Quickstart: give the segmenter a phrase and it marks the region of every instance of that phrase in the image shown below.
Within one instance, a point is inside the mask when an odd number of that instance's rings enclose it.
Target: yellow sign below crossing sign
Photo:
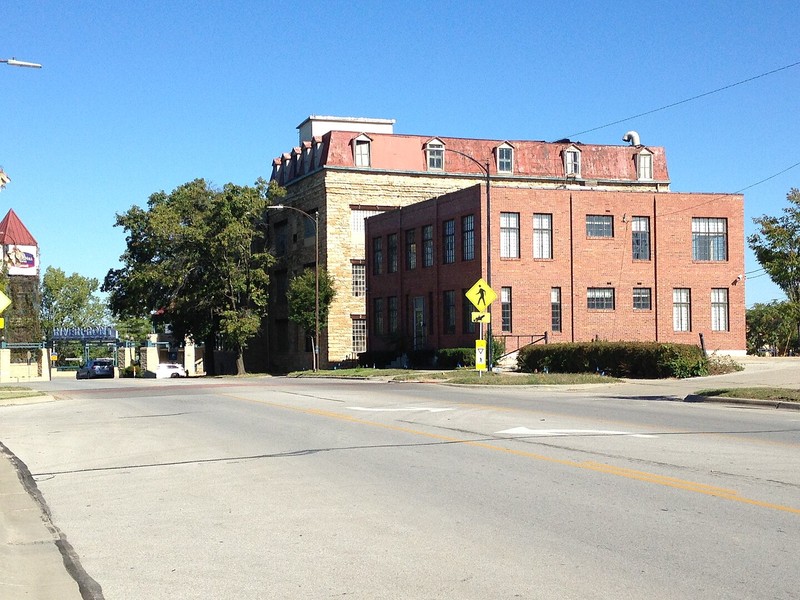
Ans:
[[[465,296],[476,308],[479,312],[486,312],[490,304],[496,300],[497,295],[482,277],[466,292]]]

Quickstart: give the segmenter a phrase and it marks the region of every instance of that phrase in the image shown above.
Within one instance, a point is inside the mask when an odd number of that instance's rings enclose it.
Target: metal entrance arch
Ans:
[[[118,352],[119,344],[118,333],[116,329],[112,327],[102,326],[94,327],[70,327],[54,328],[52,337],[53,347],[55,347],[55,343],[61,341],[77,341],[82,343],[83,349],[83,361],[85,365],[89,360],[91,346],[108,346],[112,356],[114,366],[118,367]]]

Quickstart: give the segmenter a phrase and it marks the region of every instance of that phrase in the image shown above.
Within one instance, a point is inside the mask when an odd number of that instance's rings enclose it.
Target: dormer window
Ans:
[[[354,161],[356,167],[371,167],[371,139],[367,136],[363,134],[354,139],[353,143]]]
[[[565,175],[568,177],[581,177],[581,155],[579,150],[575,147],[571,146],[564,151],[564,163]]]
[[[426,144],[425,148],[427,159],[427,168],[430,170],[444,170],[444,156],[445,148],[443,143],[439,140],[432,140]]]
[[[513,173],[513,147],[506,143],[498,147],[496,152],[497,164],[497,171],[500,173]]]
[[[637,176],[639,180],[653,180],[653,158],[652,153],[645,149],[638,153],[636,156]]]

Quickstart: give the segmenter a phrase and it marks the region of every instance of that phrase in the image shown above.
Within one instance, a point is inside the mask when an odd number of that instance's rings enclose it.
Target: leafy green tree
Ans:
[[[797,318],[793,310],[793,305],[786,301],[774,301],[766,304],[758,303],[746,311],[748,353],[757,354],[764,348],[776,348],[779,354],[784,355],[788,353],[789,348],[797,345],[797,331],[795,326]]]
[[[154,313],[172,324],[175,335],[179,338],[188,335],[205,342],[208,349],[223,346],[236,354],[238,374],[245,374],[243,352],[248,342],[259,330],[267,309],[268,269],[274,260],[266,249],[266,207],[285,194],[282,188],[259,179],[254,186],[225,185],[221,190],[213,188],[201,178],[178,187],[169,194],[158,192],[149,197],[146,210],[136,206],[117,216],[116,225],[127,231],[127,248],[121,258],[122,268],[108,271],[102,289],[109,293],[109,303],[114,315],[121,317],[140,317]]]
[[[102,299],[96,295],[99,288],[99,281],[94,278],[89,278],[76,273],[67,276],[63,270],[51,266],[46,269],[40,285],[41,301],[41,322],[46,335],[50,338],[55,327],[82,327],[107,325],[110,321],[108,312]]]
[[[315,269],[306,268],[291,280],[287,293],[287,298],[289,309],[289,319],[304,329],[307,336],[311,339],[314,359],[313,368],[318,369],[317,361],[319,356],[318,346],[319,340],[316,339],[316,286]],[[327,270],[319,268],[319,324],[320,330],[326,326],[330,306],[336,294],[335,287],[335,279],[328,274]]]

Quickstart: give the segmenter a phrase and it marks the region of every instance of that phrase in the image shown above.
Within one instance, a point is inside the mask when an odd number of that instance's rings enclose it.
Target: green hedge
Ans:
[[[708,360],[699,346],[686,344],[631,342],[589,342],[587,343],[561,343],[530,346],[522,349],[518,356],[518,369],[527,372],[579,373],[600,373],[616,377],[650,379],[675,377],[680,378],[708,375]]]

